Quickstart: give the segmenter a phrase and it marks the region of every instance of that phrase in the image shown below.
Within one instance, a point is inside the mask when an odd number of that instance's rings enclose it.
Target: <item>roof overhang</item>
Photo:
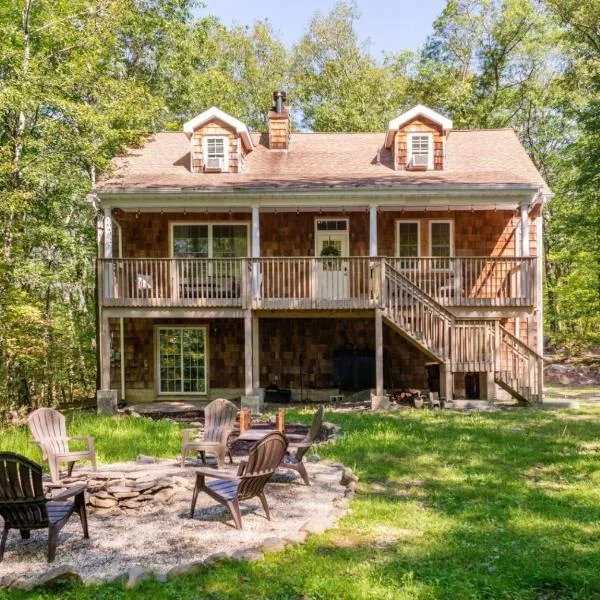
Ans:
[[[254,146],[248,129],[244,123],[215,106],[213,106],[190,120],[183,125],[184,132],[190,134],[203,125],[215,119],[217,119],[229,126],[240,136],[246,147],[250,151]]]
[[[389,122],[385,145],[387,149],[391,146],[395,132],[399,130],[405,124],[420,116],[424,117],[440,126],[445,133],[451,130],[453,126],[452,120],[431,109],[424,105],[417,105]]]
[[[111,207],[126,210],[170,211],[189,210],[206,210],[243,211],[255,205],[264,208],[275,207],[291,210],[324,210],[328,207],[349,211],[375,204],[382,210],[407,209],[414,207],[436,210],[494,210],[512,210],[523,203],[530,204],[540,192],[539,186],[524,184],[487,184],[471,185],[449,184],[445,185],[424,185],[353,188],[289,188],[265,187],[246,189],[206,189],[98,190],[96,193],[102,207]]]

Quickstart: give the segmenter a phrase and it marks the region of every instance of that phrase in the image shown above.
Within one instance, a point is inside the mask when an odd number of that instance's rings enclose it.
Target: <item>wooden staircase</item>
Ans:
[[[381,299],[383,317],[388,325],[433,359],[441,363],[451,372],[493,372],[495,382],[520,402],[536,402],[542,400],[542,378],[543,358],[501,326],[498,320],[468,319],[458,318],[386,261],[382,265],[381,280],[382,284]]]

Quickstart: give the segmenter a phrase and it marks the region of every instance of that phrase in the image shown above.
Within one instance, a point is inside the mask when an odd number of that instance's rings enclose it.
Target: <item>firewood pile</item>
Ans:
[[[415,389],[405,389],[390,393],[390,401],[399,405],[421,408],[423,405],[425,397],[422,395],[421,390]]]

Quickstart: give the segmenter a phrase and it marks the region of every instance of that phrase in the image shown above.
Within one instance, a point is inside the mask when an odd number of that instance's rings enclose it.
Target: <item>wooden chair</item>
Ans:
[[[287,448],[287,441],[281,432],[276,431],[266,435],[263,439],[254,444],[250,450],[248,460],[241,462],[236,476],[213,470],[198,470],[192,500],[189,518],[193,518],[196,504],[199,493],[203,491],[220,503],[227,507],[233,519],[237,529],[242,529],[242,522],[239,501],[247,500],[255,497],[259,498],[268,520],[270,520],[270,514],[264,490],[265,486],[281,462]],[[217,480],[206,482],[207,477]]]
[[[324,409],[321,405],[315,413],[311,427],[304,439],[298,443],[290,444],[280,466],[297,471],[301,476],[307,486],[311,484],[303,460],[304,456],[308,450],[314,443],[320,431],[323,420]]]
[[[192,438],[198,433],[198,429],[184,429],[181,457],[181,466],[185,466],[185,460],[188,453],[196,451],[200,454],[203,464],[207,464],[205,458],[207,453],[216,456],[219,469],[224,465],[226,454],[233,463],[232,457],[227,444],[229,436],[233,431],[237,413],[237,406],[225,399],[217,399],[206,406],[204,411],[205,423],[203,438]]]
[[[67,436],[65,418],[60,412],[50,408],[40,408],[30,414],[28,418],[28,425],[35,440],[42,452],[43,459],[48,461],[52,482],[60,482],[59,467],[60,463],[68,462],[68,476],[71,476],[75,461],[90,460],[94,471],[97,469],[97,464],[93,438],[89,436]],[[87,450],[70,451],[69,446],[69,440],[82,440],[86,442]]]
[[[0,515],[4,520],[4,526],[0,543],[0,562],[3,558],[9,529],[19,529],[22,539],[29,539],[31,530],[48,528],[48,562],[52,562],[55,558],[58,534],[74,512],[79,514],[85,539],[89,538],[87,516],[84,493],[86,488],[85,484],[76,485],[50,498],[45,497],[42,484],[42,467],[26,458],[11,452],[1,452],[0,457]],[[74,501],[65,501],[69,498],[74,498]]]

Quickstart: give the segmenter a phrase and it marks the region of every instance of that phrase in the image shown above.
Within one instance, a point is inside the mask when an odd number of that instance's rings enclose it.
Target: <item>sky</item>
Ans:
[[[356,26],[361,40],[370,39],[372,55],[379,56],[385,51],[392,52],[409,49],[418,49],[431,31],[432,23],[446,5],[446,0],[358,0],[357,4],[361,13],[361,17]],[[221,21],[227,25],[235,24],[250,25],[254,20],[267,18],[287,46],[291,46],[302,36],[312,15],[318,10],[326,14],[336,4],[337,0],[204,0],[205,8],[198,12],[203,16],[209,14],[219,17]]]

